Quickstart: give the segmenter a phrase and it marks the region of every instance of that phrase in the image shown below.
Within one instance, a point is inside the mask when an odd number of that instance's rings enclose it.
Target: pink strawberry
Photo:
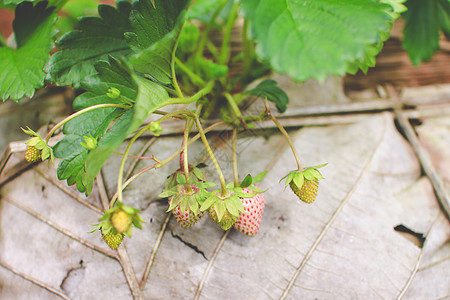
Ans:
[[[243,198],[242,202],[245,212],[241,214],[240,218],[235,222],[233,226],[239,231],[249,236],[255,236],[259,229],[262,219],[263,213],[265,206],[265,197],[264,193],[259,193],[254,196],[250,198]],[[255,192],[248,188],[243,188],[242,191],[244,193],[249,193],[253,194]]]

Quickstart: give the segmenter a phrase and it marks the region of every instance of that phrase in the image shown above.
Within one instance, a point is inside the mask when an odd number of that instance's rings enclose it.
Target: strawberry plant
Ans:
[[[58,12],[66,1],[20,2],[2,0],[3,5],[15,6],[14,38],[0,40],[0,98],[14,100],[33,95],[35,89],[48,85],[69,85],[83,92],[73,102],[74,113],[57,124],[43,138],[30,129],[23,130],[31,135],[27,161],[58,158],[57,176],[87,195],[91,194],[94,180],[104,164],[122,143],[127,143],[117,176],[117,191],[110,201],[110,206],[97,226],[110,248],[117,248],[125,235],[130,236],[132,226],[139,228],[142,220],[137,209],[127,206],[122,192],[132,181],[150,171],[157,171],[179,156],[181,166],[167,181],[161,196],[168,198],[168,208],[183,228],[193,226],[206,212],[226,231],[233,226],[250,237],[258,232],[265,204],[264,192],[254,185],[262,176],[248,176],[240,183],[237,171],[236,138],[238,134],[254,127],[256,123],[268,119],[274,122],[291,146],[296,163],[296,169],[287,175],[286,183],[301,200],[310,203],[315,199],[321,174],[316,167],[304,168],[287,132],[271,112],[273,106],[281,113],[286,110],[290,99],[274,80],[262,78],[274,71],[288,74],[295,80],[301,81],[311,78],[320,80],[331,74],[340,75],[373,66],[394,21],[405,9],[401,0],[353,0],[344,2],[328,0],[307,1],[253,0],[137,0],[132,3],[120,0],[114,6],[102,4],[98,6],[98,16],[81,18],[75,28],[55,39]],[[133,143],[145,133],[150,132],[157,137],[164,128],[164,122],[174,118],[185,120],[185,129],[179,150],[163,160],[154,152],[153,164],[125,180],[123,171]],[[220,125],[226,125],[233,134],[233,181],[228,183],[211,148],[206,133]],[[210,184],[188,158],[189,146],[200,138],[217,172],[218,182]],[[410,32],[412,14],[424,18],[417,1],[406,1],[412,12],[406,12],[407,25],[405,42],[413,57],[419,60],[428,59],[430,51],[419,50]],[[440,7],[449,8],[445,0],[428,1],[431,13],[438,13],[440,17],[433,22],[433,36],[441,30],[448,33],[449,16],[448,9],[441,12]],[[265,108],[258,114],[244,117],[242,112],[250,95],[258,96]],[[230,37],[235,27],[241,28],[242,47],[237,54],[231,51]],[[60,128],[65,137],[53,147],[47,145],[50,139]],[[222,120],[204,129],[204,120],[218,118]],[[158,117],[156,121],[147,121],[150,115]],[[423,38],[430,32],[420,28]],[[431,53],[436,49],[434,39]]]

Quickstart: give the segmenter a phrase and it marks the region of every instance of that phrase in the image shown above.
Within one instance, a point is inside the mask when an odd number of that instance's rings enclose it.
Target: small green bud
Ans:
[[[89,136],[84,136],[84,142],[81,142],[81,145],[85,148],[89,150],[92,150],[96,148],[98,143],[96,138],[92,137],[93,136],[87,137]]]
[[[118,88],[110,87],[112,88],[109,88],[106,94],[109,98],[115,99],[119,97],[120,95],[120,90],[116,89]]]
[[[149,130],[154,133],[155,136],[160,136],[160,132],[164,131],[163,130],[163,129],[160,123],[158,122],[154,122],[154,121],[150,123],[150,128]]]

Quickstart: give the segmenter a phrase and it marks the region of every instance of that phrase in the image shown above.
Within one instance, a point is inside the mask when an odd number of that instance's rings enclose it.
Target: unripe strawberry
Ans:
[[[180,203],[172,209],[171,211],[175,217],[176,221],[184,228],[188,228],[190,227],[200,220],[204,213],[199,210],[197,205],[197,211],[194,213],[189,206],[190,205],[185,205],[185,207],[181,207],[182,203],[181,203],[184,199],[183,198],[191,197],[199,192],[199,188],[195,184],[191,184],[191,190],[190,195],[185,185],[179,185],[178,194],[170,197],[168,202],[170,207],[170,205],[175,196],[181,197]]]
[[[128,213],[121,209],[120,209],[116,211],[111,215],[111,222],[113,226],[116,230],[117,232],[122,234],[127,232],[131,226],[132,220]]]
[[[259,193],[252,197],[248,198],[243,198],[242,203],[245,211],[233,225],[238,231],[252,237],[257,233],[260,227],[265,206],[265,197],[264,193]],[[251,194],[256,193],[252,190],[247,188],[243,188],[242,191],[244,193],[249,193]]]
[[[229,230],[227,229],[231,228],[238,218],[238,216],[234,216],[227,211],[226,210],[221,220],[219,222],[218,217],[215,209],[215,205],[217,204],[214,204],[209,211],[209,213],[211,217],[214,221],[216,223],[224,230]]]
[[[200,210],[200,206],[209,195],[207,188],[216,185],[211,183],[196,182],[189,185],[184,181],[183,183],[184,176],[180,176],[181,182],[173,187],[165,190],[158,196],[163,197],[169,197],[168,201],[169,207],[167,212],[171,211],[178,223],[184,228],[188,228],[198,222],[205,212]]]
[[[318,187],[318,183],[319,185],[318,179],[310,180],[305,179],[301,189],[299,189],[292,180],[289,184],[292,190],[300,199],[301,200],[307,203],[313,203],[317,195]]]
[[[112,249],[115,250],[118,248],[123,240],[124,236],[124,234],[120,233],[113,233],[113,230],[110,230],[107,234],[103,234],[103,232],[102,231],[102,236],[107,245]]]
[[[31,162],[36,162],[40,160],[41,160],[41,150],[38,149],[34,146],[28,146],[26,151],[25,156],[26,161]]]
[[[190,227],[196,223],[203,217],[204,213],[205,212],[202,212],[198,211],[197,215],[196,215],[191,211],[189,207],[186,207],[184,211],[181,210],[180,205],[179,205],[173,209],[172,213],[177,221],[181,227],[185,228],[189,228]],[[171,200],[169,198],[169,206]]]
[[[318,189],[319,179],[324,179],[321,174],[317,169],[322,167],[327,164],[322,164],[324,165],[315,166],[307,168],[302,171],[292,171],[282,179],[286,178],[286,186],[289,185],[291,189],[299,198],[301,200],[307,203],[311,203],[315,201],[317,194]]]

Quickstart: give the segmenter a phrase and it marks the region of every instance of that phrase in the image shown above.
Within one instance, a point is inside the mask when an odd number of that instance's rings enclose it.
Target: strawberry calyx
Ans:
[[[242,191],[243,188],[239,186],[235,187],[233,183],[231,183],[226,186],[226,193],[224,196],[221,190],[216,190],[211,192],[209,196],[200,207],[200,211],[204,211],[208,210],[212,218],[222,229],[227,230],[232,226],[245,210],[242,204],[242,198],[253,197],[258,193],[249,194]]]
[[[168,190],[183,182],[185,183],[186,182],[185,177],[183,170],[179,169],[167,177],[167,179],[164,185],[164,190]],[[200,168],[201,165],[193,166],[194,165],[189,165],[189,180],[191,183],[200,182],[206,182],[206,178]]]
[[[200,205],[208,198],[209,194],[207,188],[215,186],[215,183],[203,182],[198,182],[190,183],[190,189],[185,181],[184,183],[180,183],[173,187],[162,192],[159,197],[163,198],[170,197],[171,201],[167,212],[171,211],[179,206],[182,211],[188,208],[196,215],[198,214]],[[180,177],[184,179],[184,176]]]
[[[115,233],[119,233],[131,237],[132,235],[132,230],[133,226],[139,229],[143,229],[141,223],[145,221],[142,218],[139,214],[139,210],[135,208],[127,206],[120,202],[117,202],[116,206],[106,211],[103,216],[99,219],[100,223],[91,225],[97,226],[91,231],[91,233],[101,228],[103,234],[107,234],[110,230],[114,230]]]
[[[286,176],[281,179],[280,181],[286,178],[285,186],[287,187],[289,185],[292,191],[303,201],[307,203],[312,203],[316,198],[319,180],[320,179],[325,179],[317,169],[325,166],[328,164],[324,164],[305,168],[301,171],[297,170],[289,172]]]
[[[169,208],[168,206],[167,212],[172,212],[180,226],[184,228],[188,228],[195,224],[204,215],[204,211],[200,211],[200,207],[209,196],[209,191],[206,189],[217,185],[209,182],[193,182],[189,184],[186,181],[184,174],[180,174],[177,178],[177,184],[169,189],[165,189],[159,196],[162,198],[168,198]]]

